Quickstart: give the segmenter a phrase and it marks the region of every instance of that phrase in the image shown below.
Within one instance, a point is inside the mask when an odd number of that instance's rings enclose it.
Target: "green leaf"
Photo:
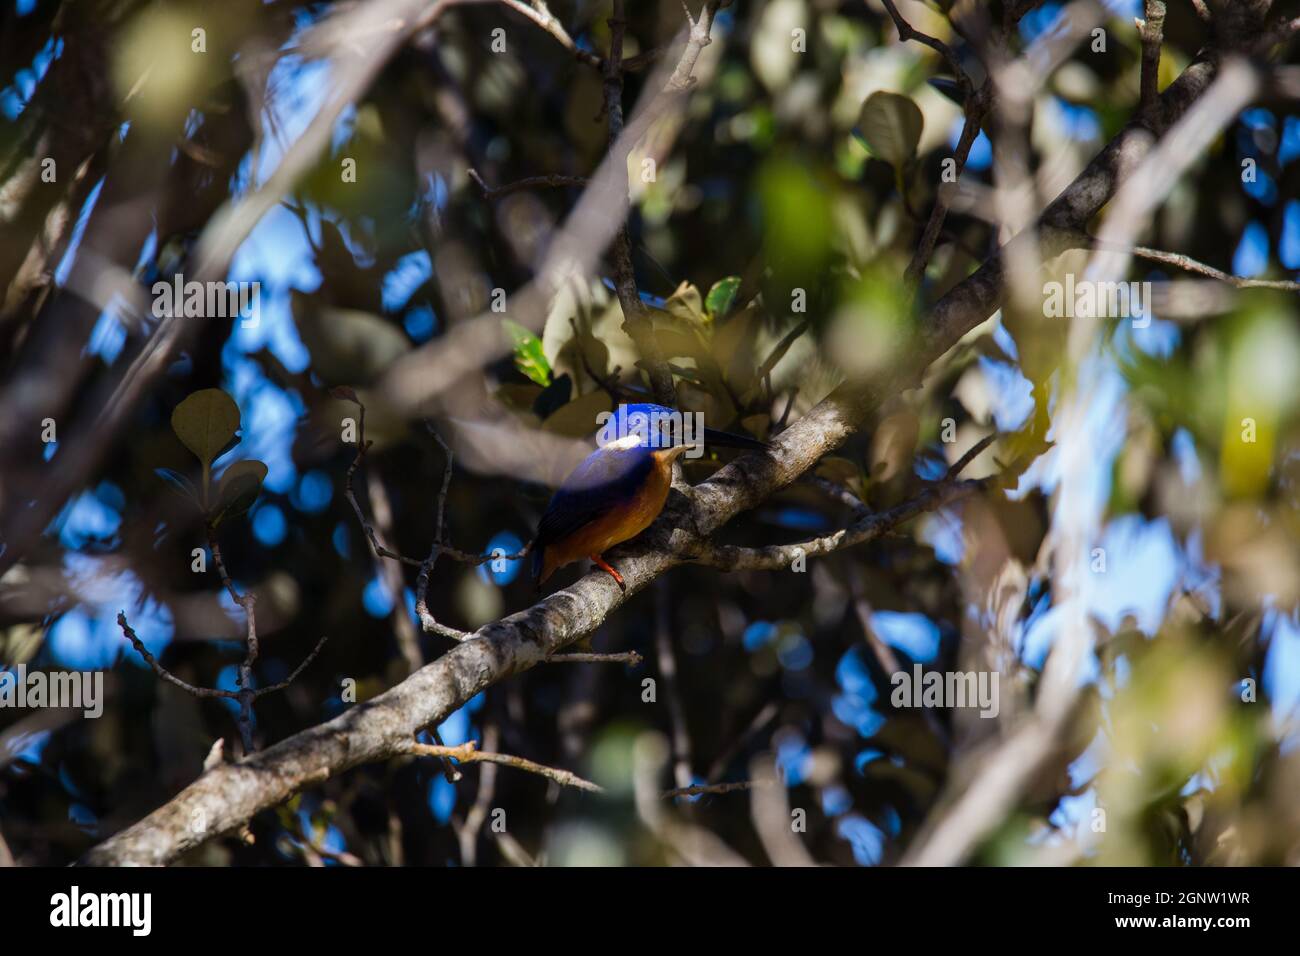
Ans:
[[[537,384],[545,387],[550,384],[552,374],[550,365],[544,353],[541,338],[519,324],[507,319],[502,322],[511,339],[515,357],[515,364],[524,375]]]
[[[213,510],[212,521],[214,526],[248,511],[256,500],[268,471],[267,465],[259,460],[242,460],[233,463],[225,471],[220,481],[216,497],[217,502]]]
[[[863,143],[875,157],[901,168],[914,157],[923,127],[923,115],[911,98],[893,93],[878,91],[871,95],[863,105],[856,130]]]
[[[200,503],[200,496],[197,488],[190,480],[180,473],[172,469],[164,468],[156,468],[155,473],[170,485],[174,491],[181,496],[190,500],[198,506]]]
[[[174,410],[171,417],[172,428],[182,443],[207,467],[221,454],[230,447],[240,426],[240,412],[234,400],[221,389],[205,389],[193,393],[181,402]]]
[[[714,283],[710,289],[705,299],[705,311],[710,320],[725,318],[733,305],[741,284],[741,279],[737,276],[728,276]]]

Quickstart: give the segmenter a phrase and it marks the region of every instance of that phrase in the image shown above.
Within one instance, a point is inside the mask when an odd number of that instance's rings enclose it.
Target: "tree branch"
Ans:
[[[556,188],[585,187],[589,181],[583,177],[563,175],[543,175],[528,177],[497,187],[489,187],[476,170],[470,167],[468,175],[480,189],[485,199],[494,201],[516,192],[536,188]]]
[[[886,511],[866,516],[833,534],[789,544],[750,548],[715,544],[705,541],[689,557],[689,562],[729,571],[786,570],[798,559],[824,555],[873,540],[894,529],[908,520],[966,497],[989,486],[988,480],[958,482],[946,481],[933,485],[912,498]]]
[[[500,0],[501,3],[535,23],[559,42],[577,61],[600,70],[604,66],[600,57],[577,46],[575,42],[561,23],[546,7],[544,3],[527,4],[519,0]]]
[[[477,750],[476,741],[470,741],[458,746],[440,746],[410,743],[405,752],[415,756],[428,756],[454,759],[461,763],[487,762],[515,768],[542,776],[561,785],[593,792],[604,792],[603,788],[566,770],[549,767],[521,757]]]
[[[180,688],[191,695],[201,698],[237,699],[238,695],[233,691],[195,686],[190,684],[171,673],[153,656],[129,624],[124,611],[119,611],[117,622],[124,635],[131,643],[137,652],[160,678]]]
[[[1250,278],[1233,275],[1185,255],[1151,248],[1138,246],[1128,250],[1133,256],[1211,278],[1239,289],[1269,289],[1294,292],[1300,292],[1300,282],[1288,280],[1271,280]],[[1091,244],[1092,248],[1108,248],[1107,244],[1094,239]]]
[[[1139,22],[1139,26],[1142,49],[1140,89],[1140,110],[1143,117],[1149,118],[1158,105],[1158,90],[1159,66],[1163,41],[1163,32],[1166,13],[1166,4],[1161,0],[1145,0],[1145,19]]]
[[[968,104],[975,92],[969,76],[951,47],[946,43],[913,28],[898,10],[893,0],[882,0],[886,10],[896,26],[901,41],[905,42],[914,40],[936,51],[945,59],[953,73],[963,95],[963,100]]]

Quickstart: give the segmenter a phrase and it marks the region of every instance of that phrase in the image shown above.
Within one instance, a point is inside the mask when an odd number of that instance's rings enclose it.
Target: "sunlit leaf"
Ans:
[[[726,317],[734,303],[741,284],[741,278],[733,275],[714,282],[707,295],[704,304],[706,315],[711,321]]]
[[[551,367],[546,357],[539,337],[519,324],[507,319],[503,321],[503,325],[510,336],[517,368],[532,381],[544,387],[550,384],[552,375]]]
[[[205,389],[193,393],[176,406],[171,417],[171,425],[178,438],[206,467],[230,446],[240,427],[240,412],[234,400],[221,389]]]

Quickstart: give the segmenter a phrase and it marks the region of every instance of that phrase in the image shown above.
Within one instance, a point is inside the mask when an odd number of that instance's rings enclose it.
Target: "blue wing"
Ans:
[[[534,551],[534,562],[539,568],[543,550],[548,544],[562,540],[597,518],[620,506],[630,504],[647,479],[654,465],[652,450],[644,445],[631,449],[600,448],[587,457],[565,480],[553,497],[539,524]]]

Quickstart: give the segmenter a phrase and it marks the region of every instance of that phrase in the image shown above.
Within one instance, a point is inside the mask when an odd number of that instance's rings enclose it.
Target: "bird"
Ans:
[[[603,427],[596,449],[572,471],[555,493],[541,519],[532,547],[534,580],[539,589],[556,570],[585,557],[611,576],[625,593],[626,585],[620,572],[603,559],[603,553],[618,544],[631,539],[650,525],[663,509],[672,480],[672,464],[695,445],[685,440],[683,414],[661,405],[636,403],[621,405]],[[749,437],[703,428],[703,439],[712,444],[759,450],[769,447],[765,443]]]

